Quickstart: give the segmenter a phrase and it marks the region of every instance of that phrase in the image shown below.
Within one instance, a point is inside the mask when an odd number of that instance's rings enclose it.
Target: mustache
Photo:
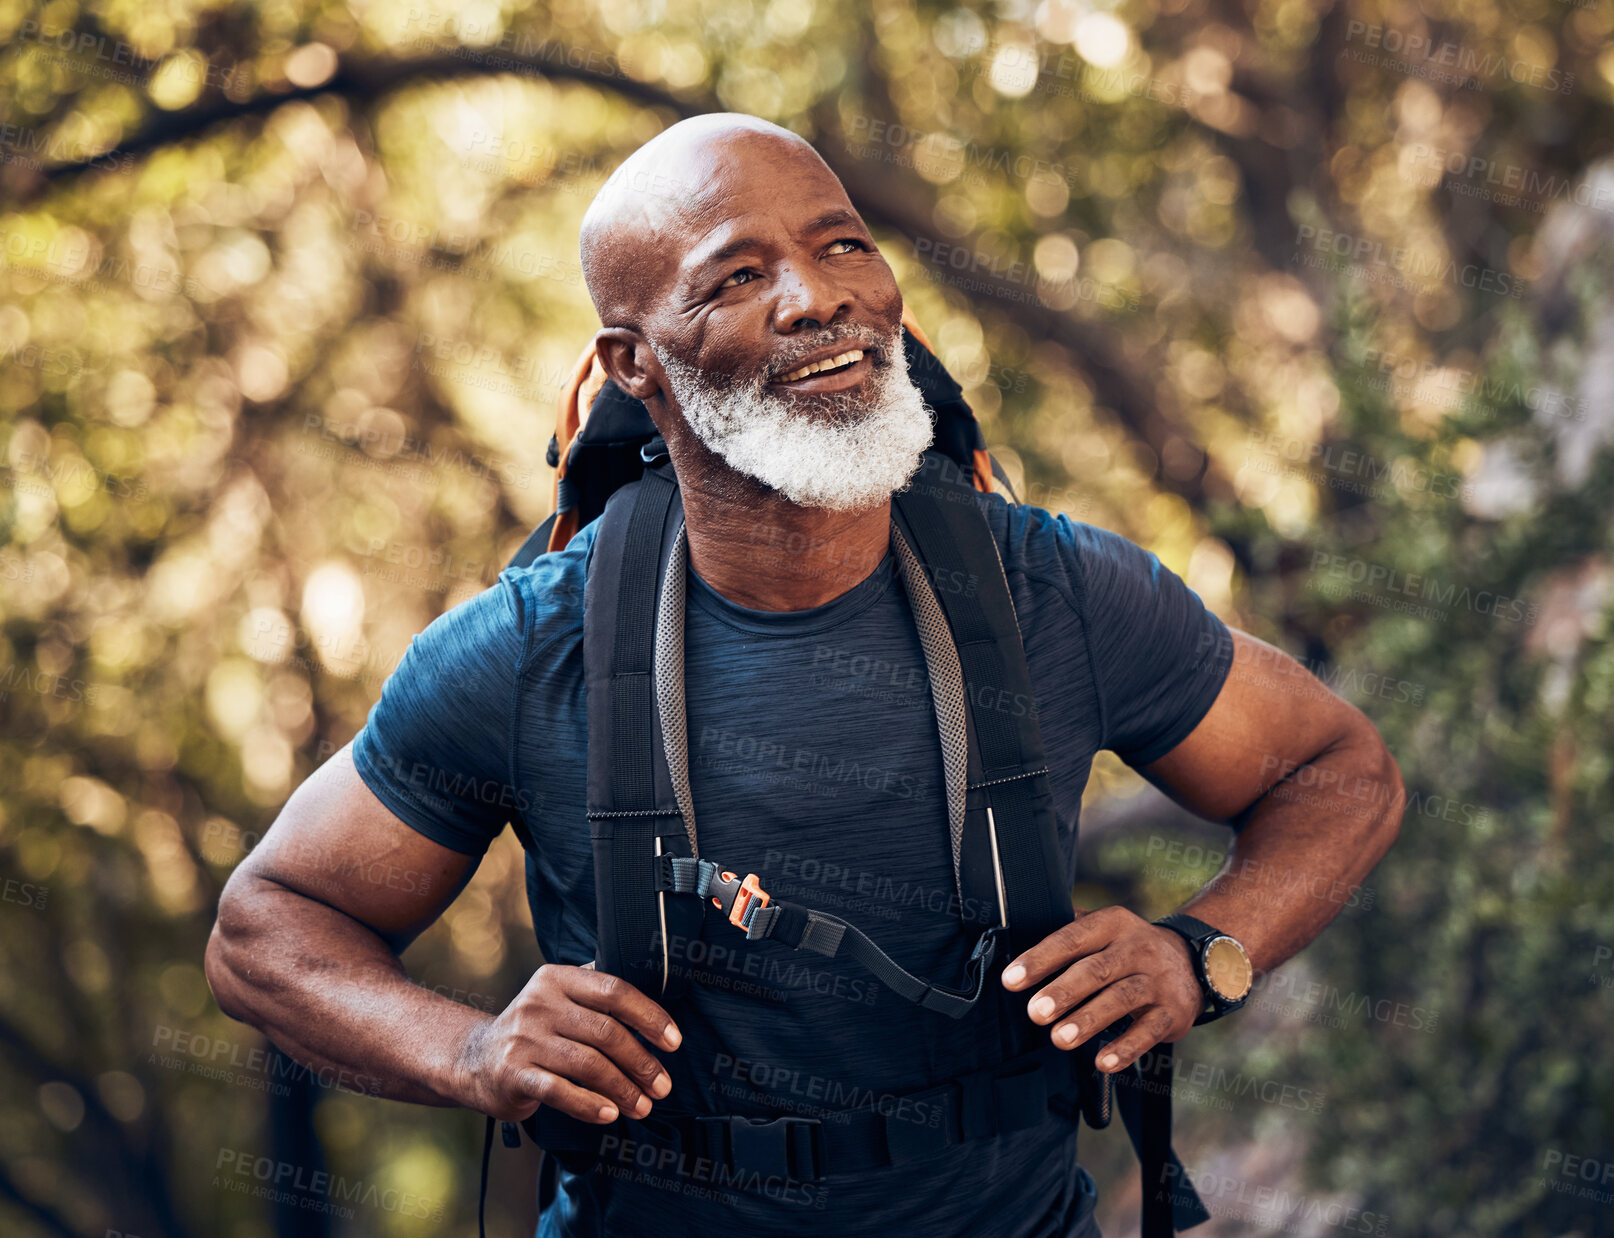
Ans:
[[[762,383],[771,381],[797,368],[809,357],[830,348],[846,345],[860,349],[870,356],[871,363],[878,367],[888,364],[891,340],[872,328],[853,324],[844,324],[838,327],[826,328],[806,337],[792,338],[781,345],[769,367],[758,376]]]

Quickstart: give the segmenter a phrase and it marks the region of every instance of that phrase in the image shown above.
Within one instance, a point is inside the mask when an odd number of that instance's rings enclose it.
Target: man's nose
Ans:
[[[783,335],[798,329],[827,326],[850,308],[853,299],[849,291],[835,282],[829,273],[806,267],[793,266],[780,273],[774,316],[774,328]]]

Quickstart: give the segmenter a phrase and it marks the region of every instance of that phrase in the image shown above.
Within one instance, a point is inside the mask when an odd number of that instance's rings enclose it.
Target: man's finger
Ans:
[[[556,1036],[546,1044],[545,1064],[568,1081],[603,1097],[630,1117],[643,1118],[651,1112],[653,1100],[630,1079],[606,1056],[590,1044]]]
[[[659,1061],[651,1054],[614,1017],[580,1005],[573,1005],[559,1020],[557,1030],[570,1039],[591,1045],[602,1052],[625,1074],[654,1098],[664,1098],[671,1090],[670,1079]]]
[[[1117,928],[1102,912],[1078,913],[1078,920],[1062,927],[1013,960],[1003,973],[1002,981],[1009,990],[1017,990],[1038,982],[1078,958],[1102,948],[1114,938]]]
[[[541,1104],[556,1109],[580,1120],[595,1124],[603,1124],[616,1120],[619,1111],[617,1105],[606,1097],[573,1084],[551,1071],[534,1066],[518,1071],[515,1078],[517,1095],[512,1097],[524,1112],[492,1115],[509,1120],[519,1120],[528,1116]]]
[[[1028,1002],[1028,1014],[1034,1022],[1046,1024],[1111,985],[1124,980],[1130,983],[1143,969],[1133,951],[1126,950],[1123,945],[1113,945],[1077,960],[1046,984]]]
[[[678,1048],[682,1036],[665,1010],[622,978],[595,971],[573,968],[565,979],[566,992],[578,1003],[611,1015],[648,1039],[670,1050]]]
[[[1166,1039],[1173,1025],[1173,1016],[1163,1007],[1149,1006],[1135,1016],[1133,1024],[1127,1031],[1099,1053],[1097,1063],[1099,1070],[1112,1073],[1126,1068],[1143,1055]]]
[[[1153,987],[1148,977],[1135,974],[1121,978],[1106,987],[1095,996],[1071,1010],[1052,1030],[1052,1039],[1055,1046],[1064,1049],[1083,1043],[1127,1014],[1150,1006],[1153,1001]]]

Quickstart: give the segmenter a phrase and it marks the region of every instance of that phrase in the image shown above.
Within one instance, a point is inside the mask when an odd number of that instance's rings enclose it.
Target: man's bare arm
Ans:
[[[1206,718],[1179,746],[1142,772],[1179,803],[1209,820],[1228,822],[1238,830],[1223,870],[1182,908],[1244,943],[1258,974],[1278,966],[1309,943],[1340,912],[1398,835],[1406,797],[1399,769],[1374,726],[1359,710],[1338,698],[1287,654],[1246,634],[1235,632],[1235,663],[1226,685]]]
[[[233,874],[223,893],[205,964],[209,981],[223,1011],[258,1028],[292,1058],[380,1096],[426,1104],[467,1106],[505,1118],[525,1118],[543,1102],[589,1121],[611,1121],[619,1107],[640,1115],[671,1088],[659,1062],[628,1033],[630,1027],[664,1048],[676,1048],[677,1034],[664,1010],[620,980],[583,968],[545,965],[503,1014],[492,1017],[410,982],[398,954],[450,904],[474,872],[474,860],[430,841],[394,816],[362,782],[345,747],[297,789],[262,842]]]
[[[1282,652],[1246,634],[1234,632],[1234,667],[1212,707],[1187,739],[1141,772],[1186,808],[1239,828],[1224,869],[1182,909],[1243,942],[1258,973],[1276,967],[1318,935],[1397,837],[1405,797],[1399,771],[1372,724]],[[1118,906],[1079,916],[1011,963],[1003,978],[1010,990],[1037,988],[1028,1001],[1032,1019],[1050,1025],[1054,1045],[1073,1048],[1129,1013],[1135,1022],[1099,1059],[1101,1069],[1121,1070],[1161,1041],[1177,1040],[1190,1029],[1203,1001],[1184,939]]]

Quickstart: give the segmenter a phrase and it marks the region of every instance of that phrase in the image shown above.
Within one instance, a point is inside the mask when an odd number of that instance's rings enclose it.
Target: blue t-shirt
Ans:
[[[759,612],[732,604],[690,572],[685,643],[691,786],[701,854],[738,873],[756,872],[769,893],[848,918],[912,973],[953,986],[994,907],[971,907],[956,894],[939,742],[921,644],[891,555],[865,581],[827,604],[804,612]],[[401,820],[448,848],[479,856],[509,820],[532,860],[534,929],[546,960],[580,965],[594,958],[594,882],[586,805],[586,720],[581,615],[591,525],[562,552],[546,555],[440,617],[414,640],[352,747],[363,780]],[[998,541],[1022,633],[1053,790],[1065,876],[1073,883],[1079,806],[1095,752],[1106,747],[1137,766],[1169,753],[1209,711],[1231,664],[1231,633],[1159,559],[1111,533],[992,497],[982,505]],[[999,1030],[991,1016],[955,1021],[897,998],[852,960],[797,952],[773,941],[748,942],[709,908],[706,933],[672,964],[697,982],[670,1010],[685,1038],[677,1053],[662,1053],[680,1110],[814,1116],[924,1089],[1000,1060]],[[819,1183],[714,1184],[624,1144],[592,1175],[561,1175],[561,1202],[544,1217],[543,1235],[768,1233],[969,1235],[973,1238],[1067,1238],[1083,1199],[1072,1125],[1056,1120],[1009,1135],[966,1143],[895,1169],[831,1176]]]

